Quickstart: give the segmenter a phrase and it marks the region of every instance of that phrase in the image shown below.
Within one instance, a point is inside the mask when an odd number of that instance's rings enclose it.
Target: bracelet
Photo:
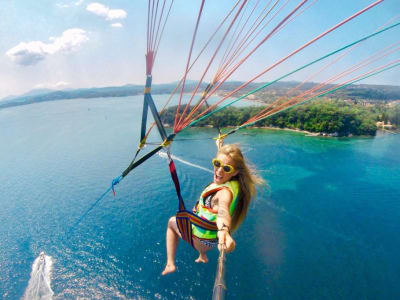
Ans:
[[[229,233],[230,233],[230,231],[229,227],[225,224],[223,223],[222,227],[219,229],[217,230],[220,231],[225,231]]]

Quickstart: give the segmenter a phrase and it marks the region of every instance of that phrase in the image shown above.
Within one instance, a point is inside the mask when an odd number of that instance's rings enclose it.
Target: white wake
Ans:
[[[22,299],[27,300],[49,300],[53,298],[54,293],[51,288],[51,274],[53,262],[51,257],[46,255],[42,251],[39,256],[35,260],[32,266],[32,270],[28,285],[25,291],[24,295]]]
[[[203,170],[210,173],[213,173],[213,171],[211,170],[196,164],[191,163],[173,155],[171,155],[171,158],[182,163],[190,166],[193,167]],[[159,153],[158,151],[159,156],[165,159],[167,159],[168,158],[167,153],[160,151]]]

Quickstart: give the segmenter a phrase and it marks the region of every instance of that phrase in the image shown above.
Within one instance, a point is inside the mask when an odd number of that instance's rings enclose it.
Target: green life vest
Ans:
[[[224,188],[228,188],[232,194],[232,201],[230,205],[229,211],[231,216],[232,217],[236,207],[239,190],[239,185],[238,181],[233,180],[227,182],[223,184],[217,184],[213,183],[206,187],[201,194],[198,202],[194,208],[193,211],[195,214],[202,218],[212,222],[216,222],[218,212],[209,208],[204,205],[204,200],[210,195],[214,194],[218,191]],[[201,239],[217,239],[217,231],[206,230],[197,226],[192,223],[192,229],[193,235]]]

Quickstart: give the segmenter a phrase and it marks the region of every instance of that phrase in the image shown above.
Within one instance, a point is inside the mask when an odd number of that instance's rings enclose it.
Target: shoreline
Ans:
[[[328,134],[319,132],[312,132],[305,130],[297,129],[287,128],[283,128],[268,126],[265,126],[261,127],[251,127],[254,128],[258,128],[274,130],[279,130],[295,132],[302,133],[306,135],[307,136],[323,136],[328,135]]]
[[[362,136],[358,136],[351,134],[347,136],[339,136],[338,133],[331,133],[315,132],[311,132],[306,130],[287,128],[283,128],[267,126],[262,126],[264,127],[250,127],[253,128],[258,128],[272,130],[280,130],[292,132],[301,133],[308,137],[328,137],[343,138],[360,137]]]
[[[301,133],[308,137],[313,137],[334,138],[344,138],[365,137],[373,137],[377,135],[355,135],[351,134],[346,136],[340,136],[336,133],[311,132],[306,130],[295,129],[289,128],[283,128],[267,126],[258,127],[256,126],[248,127],[248,128],[255,129],[263,129],[279,131],[287,131],[292,132]],[[400,134],[400,129],[398,132],[379,129],[377,129],[376,133],[381,132],[383,132],[389,134]],[[213,126],[209,125],[208,126],[200,127],[194,126],[190,128],[192,128],[196,129],[197,128],[214,128]],[[163,124],[165,128],[171,128],[173,127],[168,124]],[[228,126],[224,128],[235,128],[235,126]]]
[[[334,133],[312,132],[306,130],[287,128],[283,128],[267,126],[262,126],[264,127],[248,127],[251,128],[257,128],[271,130],[279,130],[293,132],[301,133],[308,137],[312,137],[343,138],[365,137],[373,137],[377,135],[355,135],[351,134],[346,136],[340,136]],[[400,134],[400,130],[389,130],[378,128],[375,133],[381,132],[379,133],[392,134]]]

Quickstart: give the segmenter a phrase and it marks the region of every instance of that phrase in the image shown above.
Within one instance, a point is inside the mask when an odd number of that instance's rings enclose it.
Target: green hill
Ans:
[[[47,90],[31,92],[20,96],[8,97],[0,101],[0,109],[14,106],[30,104],[48,101],[52,101],[68,99],[90,98],[111,97],[123,97],[143,94],[144,85],[125,85],[124,86],[93,88],[55,91]],[[351,85],[326,96],[332,99],[347,99],[355,101],[364,101],[374,103],[396,100],[400,100],[400,86],[372,85],[360,84],[362,85]],[[285,95],[291,89],[297,86],[298,82],[290,81],[292,82],[277,82],[254,95],[256,99],[266,102],[271,102],[277,98]],[[156,84],[152,86],[152,94],[170,94],[176,86],[176,82],[168,84]],[[218,90],[218,95],[222,96],[239,87],[243,82],[225,82]],[[234,96],[240,96],[257,87],[264,83],[252,83]],[[306,83],[293,95],[295,95],[316,86],[318,83]],[[196,81],[188,81],[186,85],[185,91],[189,92],[194,89]],[[204,90],[206,83],[201,85],[200,90]]]

